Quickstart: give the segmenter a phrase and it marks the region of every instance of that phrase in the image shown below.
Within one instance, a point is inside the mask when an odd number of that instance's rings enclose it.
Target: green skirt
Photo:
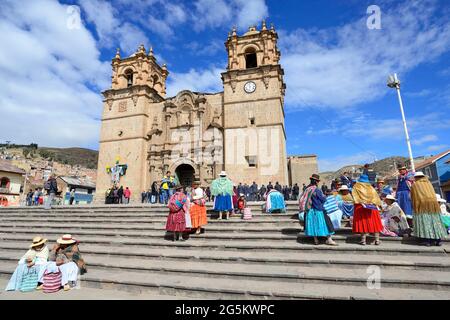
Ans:
[[[442,221],[440,213],[422,213],[418,214],[413,214],[413,234],[415,237],[427,239],[444,239],[447,235],[447,231]]]

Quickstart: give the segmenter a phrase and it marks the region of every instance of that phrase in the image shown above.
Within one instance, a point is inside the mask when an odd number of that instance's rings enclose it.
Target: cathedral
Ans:
[[[128,57],[121,57],[119,49],[112,61],[112,87],[103,92],[104,100],[100,139],[97,184],[97,194],[101,195],[116,182],[131,189],[136,199],[141,191],[149,189],[153,181],[159,181],[168,170],[184,185],[188,185],[194,180],[198,180],[206,187],[223,169],[234,182],[266,184],[278,182],[283,185],[291,183],[288,174],[288,159],[286,153],[286,135],[284,121],[284,98],[286,86],[283,80],[284,71],[280,64],[280,52],[277,46],[278,35],[273,26],[269,27],[263,22],[261,28],[251,27],[244,35],[238,35],[235,27],[226,38],[227,66],[221,77],[223,84],[223,91],[215,93],[195,92],[184,90],[172,97],[166,97],[166,81],[170,74],[167,66],[158,64],[151,47],[148,52],[142,44],[135,53]]]

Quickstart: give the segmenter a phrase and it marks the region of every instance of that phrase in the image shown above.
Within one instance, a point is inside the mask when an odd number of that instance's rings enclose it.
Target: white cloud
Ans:
[[[361,152],[356,154],[350,155],[339,155],[335,157],[327,158],[323,159],[319,158],[318,160],[319,172],[335,171],[345,166],[352,165],[362,165],[366,163],[370,163],[374,161],[375,157],[373,153],[369,151],[365,152]]]
[[[206,70],[198,70],[192,69],[185,73],[172,73],[168,79],[167,89],[168,93],[168,96],[174,96],[179,92],[183,90],[190,90],[196,92],[217,92],[223,90],[220,73],[224,71],[216,67],[211,68]]]
[[[214,28],[226,26],[231,27],[232,24],[236,25],[240,30],[244,30],[250,26],[259,23],[269,15],[267,6],[264,0],[233,0],[229,1],[221,0],[197,0],[194,5],[195,9],[191,18],[194,24],[194,29],[197,31],[201,31],[207,28]]]
[[[438,137],[435,135],[426,135],[422,137],[417,139],[412,139],[412,143],[419,146],[424,144],[424,143],[436,141],[438,140]]]
[[[438,145],[432,145],[427,148],[428,151],[433,152],[437,152],[435,151],[441,152],[445,151],[448,147],[449,146],[445,144],[442,144]]]
[[[386,3],[382,9],[382,30],[369,30],[366,26],[366,15],[354,22],[340,27],[323,30],[307,30],[301,29],[291,32],[280,32],[280,46],[283,53],[281,62],[286,72],[285,80],[288,84],[286,102],[291,108],[303,108],[307,106],[343,108],[374,100],[387,93],[386,79],[389,74],[395,71],[401,76],[420,64],[432,61],[450,49],[450,20],[438,17],[437,13],[440,9],[436,1],[407,1],[389,9]]]
[[[67,24],[68,14],[66,6],[53,1],[41,1],[8,1],[3,3],[0,13],[0,32],[2,36],[2,49],[0,53],[0,78],[4,80],[0,89],[0,103],[2,111],[2,138],[19,143],[37,142],[41,145],[56,146],[91,146],[97,144],[99,131],[99,123],[96,119],[100,118],[102,102],[99,91],[109,87],[110,64],[99,61],[100,54],[96,47],[95,39],[82,24],[79,29],[68,29]]]

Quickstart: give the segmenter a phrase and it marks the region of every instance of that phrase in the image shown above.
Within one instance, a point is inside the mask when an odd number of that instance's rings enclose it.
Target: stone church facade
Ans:
[[[227,69],[221,74],[224,91],[215,93],[193,92],[185,90],[172,97],[166,97],[166,82],[169,72],[166,65],[158,65],[151,48],[148,53],[142,44],[132,56],[121,58],[119,50],[112,61],[112,87],[103,92],[104,102],[100,139],[97,184],[97,193],[101,198],[112,183],[110,169],[116,165],[126,166],[126,173],[120,176],[120,185],[130,187],[136,200],[142,190],[148,190],[153,181],[159,181],[168,170],[177,175],[180,182],[187,185],[197,178],[204,185],[208,185],[223,169],[234,182],[265,184],[269,181],[289,184],[284,117],[284,98],[286,86],[283,80],[284,71],[280,64],[280,52],[277,46],[278,36],[273,26],[269,29],[263,21],[261,30],[251,26],[247,32],[239,36],[234,28],[225,42],[227,54]]]

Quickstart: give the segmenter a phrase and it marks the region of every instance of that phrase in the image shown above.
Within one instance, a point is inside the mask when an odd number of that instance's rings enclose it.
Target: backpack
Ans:
[[[50,190],[51,186],[51,184],[50,180],[47,180],[44,185],[44,189],[46,190]]]

